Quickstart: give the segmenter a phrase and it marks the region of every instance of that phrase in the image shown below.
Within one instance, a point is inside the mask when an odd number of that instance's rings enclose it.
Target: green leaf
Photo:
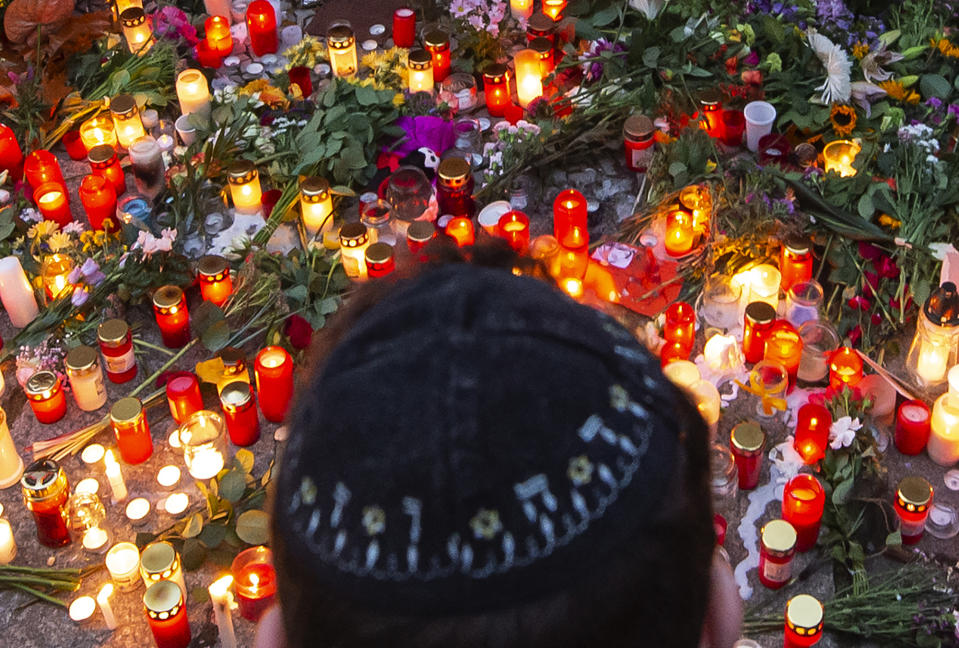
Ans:
[[[675,178],[681,174],[687,172],[687,168],[685,163],[679,162],[674,162],[669,165],[668,169],[668,173]]]
[[[244,473],[249,474],[252,472],[254,466],[255,460],[254,454],[248,450],[241,448],[235,454],[234,458],[240,468]]]
[[[340,302],[340,298],[335,295],[325,298],[318,303],[317,308],[318,314],[323,315],[327,315],[333,313],[339,308]]]
[[[225,315],[222,309],[218,306],[208,301],[203,301],[198,305],[191,309],[190,316],[191,327],[194,332],[201,335],[210,327],[216,323],[225,320]]]
[[[593,14],[589,20],[594,27],[604,27],[612,23],[620,14],[620,8],[619,4],[615,3],[614,4]]]
[[[862,195],[858,202],[858,212],[861,217],[866,220],[870,219],[875,212],[875,208],[870,194],[867,193]]]
[[[836,486],[832,496],[832,502],[836,505],[841,505],[845,503],[854,484],[854,478],[849,477]]]
[[[920,79],[920,93],[926,98],[933,96],[943,100],[947,99],[953,86],[943,77],[937,74],[923,74]]]
[[[200,336],[200,340],[204,347],[211,352],[215,352],[227,346],[231,335],[230,326],[224,321],[220,321],[215,323],[204,331]]]
[[[366,86],[356,86],[355,90],[356,100],[362,106],[371,106],[378,103],[377,93],[373,88]]]
[[[195,513],[188,518],[181,535],[185,538],[194,538],[200,534],[204,525],[203,515],[199,513]]]
[[[888,534],[885,541],[886,546],[893,547],[897,547],[902,545],[902,537],[901,530],[897,530],[893,532]]]
[[[195,538],[191,538],[184,541],[181,556],[181,560],[184,568],[189,571],[193,571],[201,567],[206,558],[207,552],[206,548]]]
[[[269,516],[263,511],[254,509],[246,511],[239,516],[236,521],[236,532],[239,538],[248,544],[254,545],[265,544],[269,539]]]
[[[306,286],[301,284],[293,286],[284,290],[286,297],[296,302],[301,303],[308,301],[309,295],[308,290]]]
[[[224,475],[220,480],[220,492],[222,497],[233,503],[238,502],[242,497],[246,489],[246,473],[239,470],[231,470]]]
[[[227,526],[220,524],[210,524],[205,527],[198,537],[198,539],[205,546],[210,549],[214,549],[220,545],[226,536],[227,530]]]
[[[661,48],[653,46],[646,49],[643,53],[642,62],[647,67],[655,69],[661,52]]]

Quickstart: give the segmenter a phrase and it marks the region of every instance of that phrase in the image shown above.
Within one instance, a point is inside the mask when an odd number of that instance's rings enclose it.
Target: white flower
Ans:
[[[863,428],[859,418],[853,419],[849,416],[843,416],[832,423],[829,433],[830,441],[830,447],[835,450],[850,446],[854,440],[856,435],[856,431]]]
[[[769,458],[774,465],[779,475],[777,479],[777,483],[785,483],[797,474],[804,464],[803,457],[794,449],[794,436],[788,435],[786,440],[772,448],[769,453]]]
[[[851,99],[864,110],[867,117],[871,117],[871,102],[887,95],[886,91],[875,84],[863,81],[858,81],[851,84]]]
[[[848,101],[851,94],[851,84],[850,79],[851,63],[848,56],[840,46],[835,44],[828,38],[820,34],[814,29],[808,29],[807,36],[810,48],[814,51],[826,70],[827,77],[823,84],[815,89],[822,90],[822,103],[829,104]]]
[[[630,7],[642,13],[648,20],[652,20],[658,15],[664,4],[661,0],[630,0],[629,3]]]
[[[21,213],[21,219],[26,223],[37,223],[44,219],[43,218],[39,211],[31,207],[26,207]]]

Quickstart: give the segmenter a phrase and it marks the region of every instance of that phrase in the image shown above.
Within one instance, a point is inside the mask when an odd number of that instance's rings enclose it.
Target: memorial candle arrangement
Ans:
[[[423,92],[427,92],[432,93],[434,88],[434,82],[432,66],[432,57],[430,53],[422,49],[415,49],[410,51],[408,57],[409,79],[408,84],[410,93]]]
[[[23,153],[13,131],[6,125],[0,124],[0,171],[6,171],[13,177],[18,179],[21,173],[23,161]]]
[[[120,16],[123,34],[130,52],[138,56],[142,56],[151,49],[155,42],[150,21],[142,8],[132,7],[123,11]]]
[[[514,56],[514,65],[517,93],[517,100],[521,108],[526,108],[535,99],[542,96],[543,92],[542,79],[540,72],[540,62],[539,55],[533,49],[524,49],[517,52]]]
[[[333,206],[329,183],[326,179],[316,176],[310,176],[300,181],[300,205],[303,224],[309,237],[315,239],[318,235],[333,231]]]
[[[206,19],[204,24],[205,32],[205,40],[208,48],[221,57],[229,56],[232,52],[233,48],[233,41],[230,29],[230,22],[228,17],[221,15],[212,15]]]
[[[185,296],[182,290],[176,286],[168,285],[157,289],[153,296],[153,306],[157,323],[161,333],[163,344],[169,348],[181,348],[190,342],[191,336]]]
[[[120,164],[114,146],[104,145],[91,148],[87,157],[93,175],[105,178],[113,185],[116,198],[126,192],[126,181],[124,172]],[[117,228],[115,212],[110,218],[113,223],[113,229]]]
[[[66,475],[58,463],[50,459],[46,459],[33,462],[27,467],[20,480],[25,504],[33,515],[37,530],[38,541],[45,546],[55,548],[69,544],[71,540],[66,521],[68,519],[67,510],[70,491]]]
[[[110,418],[120,455],[124,462],[128,464],[138,464],[144,462],[152,455],[153,449],[152,439],[149,426],[142,403],[137,397],[125,397],[115,402],[110,411]]]
[[[395,47],[411,48],[415,41],[415,32],[416,18],[415,13],[410,7],[400,7],[395,10],[393,16],[393,38]]]
[[[83,144],[88,152],[98,146],[105,145],[115,147],[118,145],[118,141],[113,121],[109,115],[105,114],[98,114],[82,123],[80,129],[80,136]]]
[[[252,51],[257,57],[278,52],[278,31],[277,18],[273,6],[266,0],[255,0],[248,5],[246,13],[247,30]]]
[[[227,171],[228,181],[232,200],[237,213],[246,214],[255,214],[262,211],[262,192],[258,172],[253,162],[242,160],[231,165]]]
[[[206,78],[198,69],[186,69],[177,76],[175,87],[182,116],[197,114],[209,119],[211,112],[211,96]]]
[[[240,613],[243,618],[252,621],[258,621],[262,615],[273,603],[276,592],[276,576],[272,561],[272,552],[267,547],[259,546],[242,551],[234,560],[231,568]]]
[[[45,150],[38,150],[30,153],[26,158],[23,164],[24,175],[31,188],[35,190],[46,183],[57,183],[66,187],[59,163],[53,154]]]
[[[220,398],[223,415],[231,442],[238,446],[250,446],[258,440],[260,435],[259,419],[251,384],[240,379],[227,384],[220,393]]]
[[[861,150],[861,146],[855,142],[848,140],[838,140],[829,143],[824,147],[823,156],[825,171],[838,173],[842,177],[851,177],[856,175],[857,171],[853,165],[853,163]]]
[[[150,629],[153,635],[157,648],[187,648],[191,640],[191,633],[187,616],[185,600],[179,586],[169,581],[160,581],[149,586],[143,597],[144,609]]]
[[[73,221],[67,193],[64,185],[58,182],[47,182],[38,186],[33,193],[33,198],[41,214],[45,220],[56,222],[62,228]]]
[[[818,538],[820,526],[825,504],[825,495],[822,486],[814,476],[807,474],[800,474],[789,480],[784,489],[782,507],[782,517],[795,528],[797,535],[796,549],[802,552],[807,551],[815,545]]]
[[[351,77],[355,75],[358,68],[355,36],[353,30],[349,27],[343,24],[332,27],[327,34],[327,41],[330,63],[333,74],[338,77]]]
[[[511,104],[508,69],[505,65],[497,63],[490,63],[485,68],[483,74],[485,103],[490,116],[503,117],[507,106]]]
[[[38,422],[46,424],[54,423],[60,420],[66,413],[66,399],[60,379],[54,372],[44,370],[34,372],[24,385],[24,392]]]
[[[825,452],[828,442],[829,431],[832,423],[832,417],[828,409],[821,405],[813,403],[807,403],[799,408],[797,415],[797,422],[794,435],[794,447],[806,464],[812,464],[825,456]]]
[[[265,418],[270,422],[280,423],[284,420],[292,398],[294,385],[293,380],[293,360],[289,353],[281,347],[275,346],[268,346],[261,350],[257,355],[254,368],[259,404]]]
[[[233,284],[230,272],[229,262],[224,257],[215,255],[206,255],[201,257],[197,265],[197,272],[201,290],[201,295],[204,300],[222,307],[233,292]]]
[[[578,250],[586,248],[589,242],[589,235],[587,225],[587,203],[585,197],[578,191],[574,189],[566,189],[558,194],[553,204],[553,228],[554,236],[559,243],[561,247],[571,250]]]
[[[90,225],[93,230],[103,230],[105,219],[115,221],[116,217],[117,194],[114,184],[107,179],[98,175],[87,175],[83,179],[79,188],[79,195]]]

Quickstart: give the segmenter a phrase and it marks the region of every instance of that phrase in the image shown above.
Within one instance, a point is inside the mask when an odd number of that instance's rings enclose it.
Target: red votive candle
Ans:
[[[924,534],[924,526],[928,516],[934,493],[931,484],[921,476],[909,476],[901,480],[898,485],[894,506],[897,515],[900,521],[900,530],[903,544],[910,545],[917,544]]]
[[[694,345],[695,337],[695,311],[691,305],[682,301],[673,302],[666,310],[663,336],[665,340],[683,344],[686,348],[691,350]]]
[[[786,369],[789,379],[788,391],[792,391],[797,378],[799,365],[801,360],[803,343],[796,329],[788,322],[784,320],[779,320],[771,327],[765,337],[764,358],[779,363]]]
[[[407,229],[407,244],[410,254],[422,261],[426,259],[426,256],[420,254],[426,244],[435,238],[436,230],[432,222],[428,221],[414,221]]]
[[[554,228],[554,235],[560,245],[568,249],[576,250],[588,246],[589,238],[587,223],[587,202],[583,194],[574,189],[567,189],[559,193],[553,204]]]
[[[726,519],[722,515],[718,514],[714,514],[713,523],[714,532],[716,536],[716,546],[723,546],[724,544],[728,526]]]
[[[457,217],[450,220],[447,225],[445,230],[447,235],[453,238],[459,247],[464,247],[473,245],[475,241],[475,236],[473,224],[471,218],[461,217]]]
[[[310,74],[310,68],[303,66],[294,66],[288,72],[289,83],[298,85],[304,98],[311,97],[313,90]]]
[[[899,407],[895,435],[895,445],[903,455],[918,455],[926,447],[930,434],[930,421],[931,413],[929,408],[924,402],[917,400],[907,400]]]
[[[723,110],[722,117],[723,129],[721,138],[723,143],[728,146],[741,146],[746,123],[743,111],[737,110]]]
[[[209,16],[204,23],[205,31],[205,40],[209,49],[213,52],[217,53],[220,57],[225,57],[231,55],[233,48],[233,41],[230,29],[230,23],[227,17],[221,16]]]
[[[451,51],[449,36],[444,32],[436,30],[423,35],[424,47],[432,55],[432,63],[434,82],[439,83],[449,75],[451,67]]]
[[[806,464],[812,464],[824,457],[828,441],[829,430],[832,423],[832,418],[828,408],[814,403],[807,403],[799,408],[797,415],[797,423],[794,435],[794,447]]]
[[[98,339],[100,350],[104,357],[104,366],[107,376],[111,382],[119,384],[127,382],[136,376],[137,366],[129,327],[125,321],[118,319],[109,319],[98,326]]]
[[[31,188],[36,189],[45,183],[51,182],[55,182],[65,186],[63,175],[56,157],[48,151],[44,150],[32,151],[27,157],[23,166],[24,175]]]
[[[496,117],[503,117],[507,108],[511,102],[509,87],[509,78],[508,69],[505,65],[497,63],[490,63],[485,68],[483,74],[485,102],[490,115]]]
[[[54,423],[60,420],[66,413],[66,399],[60,379],[56,374],[50,371],[42,370],[34,372],[27,381],[24,387],[25,394],[38,422],[46,424]]]
[[[762,457],[765,445],[765,434],[758,423],[748,421],[737,424],[732,430],[730,436],[730,448],[737,466],[739,489],[744,490],[750,490],[756,488],[761,475],[762,463]]]
[[[186,606],[181,589],[176,582],[168,580],[161,580],[150,585],[143,596],[144,608],[148,623],[154,638],[157,648],[187,648],[191,640],[191,633],[187,616]]]
[[[530,238],[529,223],[529,219],[527,215],[521,211],[515,210],[511,210],[502,215],[497,224],[497,235],[507,241],[512,249],[520,254],[525,254],[528,250]]]
[[[251,621],[257,621],[262,616],[263,612],[271,606],[274,600],[276,591],[276,577],[274,568],[272,564],[272,552],[267,547],[257,546],[246,550],[237,555],[232,564],[231,571],[233,576],[239,610],[242,617]]]
[[[202,396],[197,378],[191,373],[184,372],[169,380],[166,385],[166,392],[171,415],[177,423],[183,423],[191,414],[204,409]]]
[[[246,15],[246,19],[251,47],[256,57],[276,52],[278,48],[277,21],[273,6],[266,0],[255,0],[249,4]]]
[[[202,298],[218,306],[222,306],[232,294],[233,286],[230,270],[229,263],[224,257],[216,255],[204,255],[198,262],[197,269],[200,285]]]
[[[179,287],[168,285],[160,288],[154,293],[153,302],[156,319],[164,345],[170,348],[181,348],[190,342],[191,337],[188,313],[184,293]]]
[[[400,7],[395,10],[393,16],[393,38],[395,47],[410,48],[414,45],[415,39],[415,25],[416,21],[415,12],[411,9],[407,7]]]
[[[275,346],[267,346],[257,354],[254,370],[260,408],[265,418],[269,421],[278,423],[284,420],[292,398],[294,385],[293,376],[293,360],[289,353],[281,347]]]
[[[778,589],[784,586],[791,578],[791,564],[795,551],[797,536],[795,529],[790,523],[780,519],[776,519],[769,522],[762,527],[760,541],[760,554],[758,570],[758,576],[761,583],[769,589]]]
[[[825,495],[822,486],[814,476],[807,474],[798,474],[785,485],[782,506],[782,518],[794,526],[797,533],[797,550],[803,552],[808,550],[815,546],[818,536],[825,503]]]
[[[24,502],[33,515],[35,521],[39,543],[47,547],[57,548],[70,543],[71,539],[69,530],[66,523],[69,518],[67,511],[70,489],[66,475],[58,463],[50,459],[34,461],[25,470],[20,481]]]
[[[126,397],[117,401],[111,408],[110,417],[121,459],[127,464],[139,464],[145,461],[152,455],[153,447],[150,429],[142,403],[137,397]]]
[[[775,324],[776,310],[768,303],[759,301],[750,303],[745,310],[742,348],[744,353],[745,360],[750,363],[756,363],[763,359],[766,336]]]
[[[62,139],[64,146],[69,157],[73,160],[81,160],[85,158],[87,154],[86,147],[82,140],[79,129],[66,132]]]
[[[195,47],[195,54],[197,62],[203,67],[208,68],[218,68],[222,65],[224,56],[219,51],[214,49],[207,40],[199,40]]]
[[[806,594],[801,594],[790,599],[786,606],[784,634],[784,648],[808,648],[814,645],[821,639],[824,626],[824,612],[823,605],[813,596]]]
[[[23,156],[22,151],[13,131],[5,125],[0,124],[0,171],[7,170],[13,180],[20,180],[22,175]]]
[[[56,222],[62,228],[73,220],[65,187],[62,183],[54,182],[46,182],[37,187],[33,194],[34,200],[41,214],[45,220]]]
[[[688,360],[692,348],[681,342],[666,342],[661,351],[661,367],[664,367],[674,360]]]
[[[235,381],[225,385],[220,394],[220,401],[231,442],[238,446],[248,446],[253,444],[259,439],[260,433],[259,420],[251,385],[245,381]]]
[[[90,164],[92,174],[109,180],[113,186],[117,197],[125,193],[126,189],[125,175],[119,162],[114,148],[109,145],[99,145],[90,149],[87,158]],[[110,217],[116,227],[116,220],[115,215]]]
[[[858,384],[863,376],[863,361],[855,350],[849,347],[843,346],[832,353],[829,362],[829,373],[830,387],[835,391],[840,391],[845,384],[852,387]]]
[[[812,247],[809,239],[801,236],[792,236],[785,239],[782,243],[780,254],[781,291],[786,292],[794,285],[812,280],[813,262]]]
[[[91,228],[95,230],[104,230],[104,220],[108,218],[115,219],[117,202],[116,191],[113,184],[105,178],[97,175],[88,175],[83,178],[78,192],[87,215]]]

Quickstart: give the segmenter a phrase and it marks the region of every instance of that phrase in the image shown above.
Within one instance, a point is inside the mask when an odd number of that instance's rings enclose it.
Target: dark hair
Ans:
[[[711,517],[708,477],[707,429],[696,409],[684,396],[673,417],[682,448],[666,501],[661,503],[652,519],[646,520],[641,536],[604,555],[589,554],[590,565],[575,566],[582,578],[564,588],[522,604],[503,609],[463,615],[410,615],[386,614],[352,602],[342,592],[325,590],[310,579],[308,570],[303,569],[303,557],[289,549],[277,524],[278,510],[274,516],[273,544],[284,625],[289,648],[316,646],[347,648],[396,646],[406,648],[454,648],[464,646],[488,646],[526,648],[556,648],[566,646],[669,646],[695,648],[698,644],[707,601],[709,569],[714,541]],[[358,320],[409,275],[399,275],[391,282],[373,282],[356,291],[347,305],[317,338],[312,357],[312,372],[322,371],[324,359]],[[513,270],[519,259],[499,249],[474,249],[470,255],[470,262]],[[440,264],[465,260],[461,254],[440,246]],[[299,394],[300,399],[309,399],[311,394]],[[420,272],[430,272],[429,263]],[[298,425],[295,415],[290,425]]]

